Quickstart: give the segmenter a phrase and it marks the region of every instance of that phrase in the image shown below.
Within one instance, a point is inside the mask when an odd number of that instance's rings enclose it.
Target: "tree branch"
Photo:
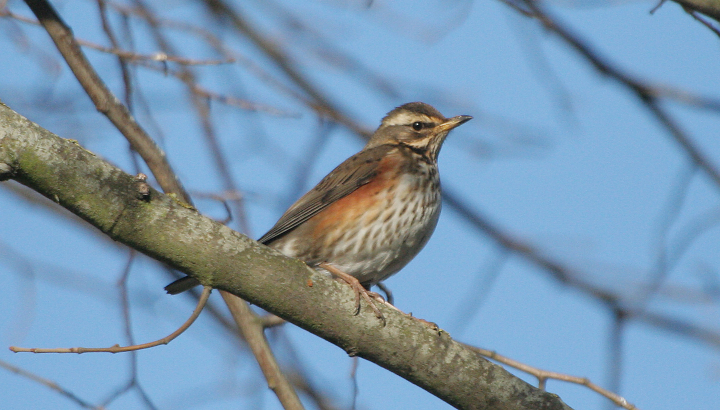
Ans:
[[[684,8],[694,10],[710,17],[720,22],[720,0],[673,0]]]
[[[150,169],[164,191],[168,193],[175,193],[181,197],[184,202],[191,203],[190,198],[173,171],[165,155],[124,106],[107,87],[98,74],[93,68],[82,51],[70,28],[64,22],[54,9],[51,4],[44,0],[26,0],[27,4],[50,36],[61,54],[87,94],[95,105],[97,110],[106,116],[125,137],[135,151],[139,153]]]
[[[302,262],[282,255],[214,221],[152,189],[147,196],[138,195],[136,179],[84,149],[75,142],[60,138],[17,114],[4,105],[0,105],[0,181],[11,178],[34,189],[82,218],[112,238],[200,280],[204,284],[237,295],[342,348],[352,356],[362,357],[395,373],[457,407],[465,409],[569,409],[556,395],[537,389],[484,358],[477,352],[452,339],[446,332],[434,331],[418,321],[381,305],[387,324],[384,328],[366,304],[358,316],[351,315],[354,307],[354,294],[349,287],[309,268]]]

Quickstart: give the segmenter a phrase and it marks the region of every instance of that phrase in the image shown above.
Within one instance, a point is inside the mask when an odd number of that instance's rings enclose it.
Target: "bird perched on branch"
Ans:
[[[343,162],[289,208],[278,221],[258,242],[271,247],[288,256],[298,258],[313,268],[326,271],[350,284],[356,292],[357,308],[359,312],[360,296],[368,303],[379,318],[384,318],[374,302],[383,299],[368,289],[399,271],[424,247],[436,227],[441,207],[441,191],[437,165],[438,154],[449,132],[473,117],[464,115],[447,118],[430,105],[420,102],[412,102],[398,107],[388,113],[363,149]],[[165,287],[169,294],[177,294],[200,283],[187,276]]]

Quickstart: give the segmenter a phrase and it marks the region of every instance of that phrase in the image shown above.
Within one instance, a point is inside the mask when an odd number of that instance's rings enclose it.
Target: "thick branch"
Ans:
[[[202,283],[237,295],[342,348],[350,354],[365,358],[405,378],[460,409],[568,409],[557,396],[533,387],[483,358],[480,354],[453,340],[447,333],[433,330],[421,322],[387,308],[381,307],[388,323],[384,328],[365,304],[360,315],[353,316],[354,294],[347,286],[309,268],[300,261],[285,257],[210,219],[154,190],[147,196],[137,194],[138,183],[134,178],[82,148],[75,142],[59,138],[15,113],[4,105],[0,105],[0,180],[12,178],[36,190],[84,219],[112,238],[199,279]]]
[[[713,18],[720,23],[720,0],[673,0],[677,3],[688,9],[694,10]]]
[[[254,355],[268,383],[268,387],[277,395],[285,410],[300,410],[304,409],[296,392],[281,370],[273,354],[265,337],[261,320],[251,309],[247,302],[229,293],[221,292],[223,298],[234,317],[243,336]]]

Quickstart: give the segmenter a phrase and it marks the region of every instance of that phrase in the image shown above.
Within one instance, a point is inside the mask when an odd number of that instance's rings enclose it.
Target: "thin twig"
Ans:
[[[322,94],[309,80],[296,69],[293,61],[278,44],[262,36],[259,32],[242,14],[222,0],[204,0],[209,12],[223,20],[229,19],[235,28],[246,36],[253,44],[264,52],[292,81],[298,87],[309,96],[309,99],[300,96],[302,102],[315,111],[318,115],[329,118],[336,122],[344,125],[352,131],[361,135],[369,135],[368,130],[358,124],[333,106],[327,97]]]
[[[264,334],[264,330],[262,322],[243,299],[221,290],[221,295],[233,314],[239,329],[250,347],[267,381],[269,387],[277,396],[285,410],[300,410],[304,409],[294,389],[282,372]]]
[[[183,202],[191,204],[191,199],[180,183],[161,149],[155,143],[137,122],[127,109],[107,87],[91,65],[82,51],[70,28],[66,25],[50,3],[45,0],[25,0],[27,4],[51,37],[78,80],[99,111],[104,114],[127,139],[135,151],[139,153],[147,164],[161,187],[167,193],[173,193]]]
[[[652,8],[649,12],[651,15],[655,13],[659,8],[665,4],[666,0],[660,0],[657,5]]]
[[[657,232],[657,239],[656,243],[657,253],[655,257],[655,265],[652,269],[652,276],[644,290],[636,297],[637,301],[636,306],[643,306],[647,304],[652,296],[657,294],[670,272],[674,267],[679,258],[669,261],[667,245],[670,230],[678,219],[683,208],[684,203],[687,198],[689,188],[698,168],[695,163],[684,164],[684,169],[679,173],[678,180],[671,189],[665,208],[661,214],[661,220],[658,225]]]
[[[692,338],[698,341],[704,342],[717,349],[720,344],[720,332],[706,328],[681,320],[669,317],[656,313],[643,310],[626,310],[624,313],[628,319],[638,320],[658,328],[667,330],[683,336]]]
[[[621,380],[623,372],[623,366],[624,348],[623,339],[625,335],[626,315],[622,309],[616,308],[613,311],[613,321],[611,327],[608,332],[608,341],[606,349],[607,355],[607,361],[608,365],[606,370],[607,374],[607,380],[606,384],[609,391],[619,391],[622,385]],[[616,408],[608,403],[608,410]]]
[[[188,320],[179,328],[168,336],[152,342],[136,345],[122,347],[118,345],[106,348],[86,348],[82,347],[70,348],[24,348],[12,346],[9,349],[14,352],[49,353],[73,353],[102,352],[115,353],[133,351],[150,348],[160,345],[166,345],[190,327],[201,313],[213,288],[205,286],[197,305],[194,311]]]
[[[122,309],[122,313],[127,342],[130,346],[135,344],[131,323],[130,308],[130,302],[128,288],[128,280],[134,260],[138,252],[131,248],[128,256],[126,265],[121,273],[117,283],[120,289]],[[107,406],[124,393],[133,389],[138,393],[149,409],[153,410],[157,410],[157,408],[143,388],[139,381],[138,374],[138,352],[134,350],[129,352],[130,368],[130,378],[126,384],[107,397],[102,403],[103,406]]]
[[[230,64],[236,61],[230,58],[226,59],[215,59],[211,60],[191,59],[169,55],[163,52],[157,52],[150,54],[144,54],[128,51],[113,47],[107,47],[85,40],[78,39],[78,44],[101,52],[115,55],[131,62],[141,60],[165,63],[170,62],[188,66],[203,65],[203,66],[214,65]]]
[[[713,0],[672,0],[676,3],[684,7],[687,7],[697,12],[714,19],[718,22],[720,22],[720,2]]]
[[[309,370],[303,365],[303,361],[293,343],[286,332],[284,332],[279,329],[274,329],[267,332],[275,336],[275,341],[282,343],[284,353],[289,359],[286,361],[293,364],[293,369],[287,371],[289,379],[298,391],[303,393],[305,397],[314,401],[316,407],[320,410],[336,410],[339,408],[333,404],[329,394],[322,390],[327,387],[332,390],[332,386],[325,384],[317,385],[313,380],[316,378],[310,376],[313,370]],[[334,393],[333,396],[338,396]]]
[[[705,26],[709,29],[720,38],[720,29],[704,18],[696,11],[685,5],[683,5],[683,10],[691,16],[696,20]]]
[[[509,366],[530,374],[538,379],[540,386],[544,386],[545,381],[549,379],[557,380],[582,385],[599,394],[611,400],[617,405],[629,410],[639,410],[635,406],[631,404],[624,398],[591,382],[588,378],[581,377],[543,370],[501,355],[494,351],[488,350],[465,344],[468,348],[476,351],[482,355],[498,362]]]
[[[213,33],[201,27],[184,22],[161,18],[156,16],[152,16],[152,25],[159,26],[192,34],[202,39],[216,51],[227,59],[231,59],[242,66],[259,79],[282,93],[302,102],[307,105],[311,105],[305,97],[296,90],[276,78],[252,60],[237,52],[228,48],[224,42]],[[129,7],[119,4],[113,2],[107,1],[108,4],[115,9],[122,15],[136,17],[147,21],[149,18],[146,12],[140,8],[136,7]],[[223,102],[233,105],[243,105],[242,101],[235,102],[233,97],[218,96],[217,100]],[[282,110],[276,109],[250,108],[259,111],[266,111],[272,114],[275,110],[279,115],[294,116],[298,114],[286,113]],[[207,98],[216,98],[211,95]]]
[[[533,12],[533,16],[548,30],[554,33],[591,64],[601,73],[617,81],[638,97],[642,102],[695,163],[706,172],[718,187],[720,187],[720,173],[713,163],[681,128],[666,110],[662,109],[659,104],[656,88],[649,85],[635,78],[611,63],[588,45],[582,39],[543,10],[538,2],[531,0],[524,0],[526,6]]]
[[[203,130],[203,134],[211,152],[225,190],[232,191],[238,190],[238,186],[230,170],[218,140],[214,124],[210,119],[210,106],[204,97],[195,93],[197,82],[196,73],[188,67],[182,66],[178,69],[181,75],[177,77],[190,89],[191,100]],[[170,40],[161,29],[156,20],[155,14],[143,0],[134,0],[139,10],[145,14],[146,21],[155,40],[162,50],[175,54],[175,50]],[[233,202],[235,215],[240,231],[248,235],[249,229],[243,198]]]
[[[219,194],[211,193],[203,193],[193,192],[194,196],[197,198],[206,198],[211,199],[218,202],[223,205],[226,212],[226,217],[222,219],[215,219],[220,223],[224,225],[228,224],[232,219],[232,211],[228,203],[228,199]],[[241,195],[234,195],[234,201],[243,196]]]
[[[281,117],[298,118],[301,114],[282,110],[272,106],[251,101],[215,92],[203,87],[196,83],[188,84],[190,91],[200,97],[216,101],[231,106],[237,107],[245,110],[261,112],[271,115]],[[176,72],[167,72],[174,76],[179,77]]]
[[[127,345],[135,345],[132,333],[130,312],[129,295],[127,291],[127,281],[131,268],[136,256],[136,251],[131,248],[128,254],[127,261],[117,283],[120,289],[120,298],[122,309],[121,308],[127,341]],[[119,397],[137,385],[137,351],[130,351],[128,356],[130,361],[130,378],[125,384],[108,395],[102,402],[103,406],[106,407]]]
[[[119,56],[118,56],[117,61],[119,66],[124,87],[124,102],[130,112],[133,112],[133,90],[131,74],[129,69],[127,60]],[[104,0],[96,0],[98,7],[99,15],[102,27],[113,48],[120,49],[119,42],[111,26],[107,13],[107,8]],[[139,167],[137,163],[135,165],[135,171],[140,172]]]
[[[201,65],[205,66],[229,64],[236,62],[235,58],[213,59],[206,60],[200,59],[191,59],[167,54],[163,52],[157,52],[149,54],[144,54],[131,51],[125,50],[115,45],[108,47],[86,40],[80,38],[76,38],[77,44],[103,53],[112,54],[130,62],[141,60],[166,63],[170,62],[182,65],[190,65],[188,66]],[[0,17],[8,17],[24,23],[35,25],[41,25],[40,21],[20,15],[9,10],[0,8]]]
[[[457,198],[460,197],[446,187],[443,196],[446,204],[451,207],[479,230],[484,232],[504,247],[524,257],[533,263],[541,267],[556,279],[606,303],[610,307],[622,309],[629,319],[640,321],[656,327],[670,330],[687,337],[704,342],[715,348],[720,347],[720,333],[693,324],[651,313],[634,311],[621,305],[622,299],[620,295],[581,279],[582,275],[578,272],[547,255],[545,255],[531,245],[509,235],[490,222],[484,215],[471,209]],[[691,229],[686,230],[693,234],[677,235],[684,240],[674,248],[686,250],[691,242],[701,233],[720,224],[720,212],[713,210],[693,224]],[[668,264],[674,263],[675,255],[671,255]]]
[[[104,410],[104,407],[92,405],[86,401],[81,399],[71,392],[61,387],[60,385],[53,381],[42,377],[12,365],[4,361],[0,360],[0,366],[11,372],[27,378],[33,381],[43,385],[57,392],[76,403],[78,405],[84,408],[98,410]]]

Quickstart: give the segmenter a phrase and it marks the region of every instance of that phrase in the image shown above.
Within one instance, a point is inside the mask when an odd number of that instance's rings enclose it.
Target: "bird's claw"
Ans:
[[[375,302],[376,301],[389,305],[378,293],[369,291],[362,286],[356,278],[340,270],[333,266],[326,263],[321,263],[318,266],[326,270],[336,277],[349,284],[355,292],[356,296],[356,305],[354,315],[359,314],[361,307],[360,301],[361,297],[365,300],[374,312],[376,317],[381,320],[384,327],[386,323],[386,320],[384,316],[377,306]]]

